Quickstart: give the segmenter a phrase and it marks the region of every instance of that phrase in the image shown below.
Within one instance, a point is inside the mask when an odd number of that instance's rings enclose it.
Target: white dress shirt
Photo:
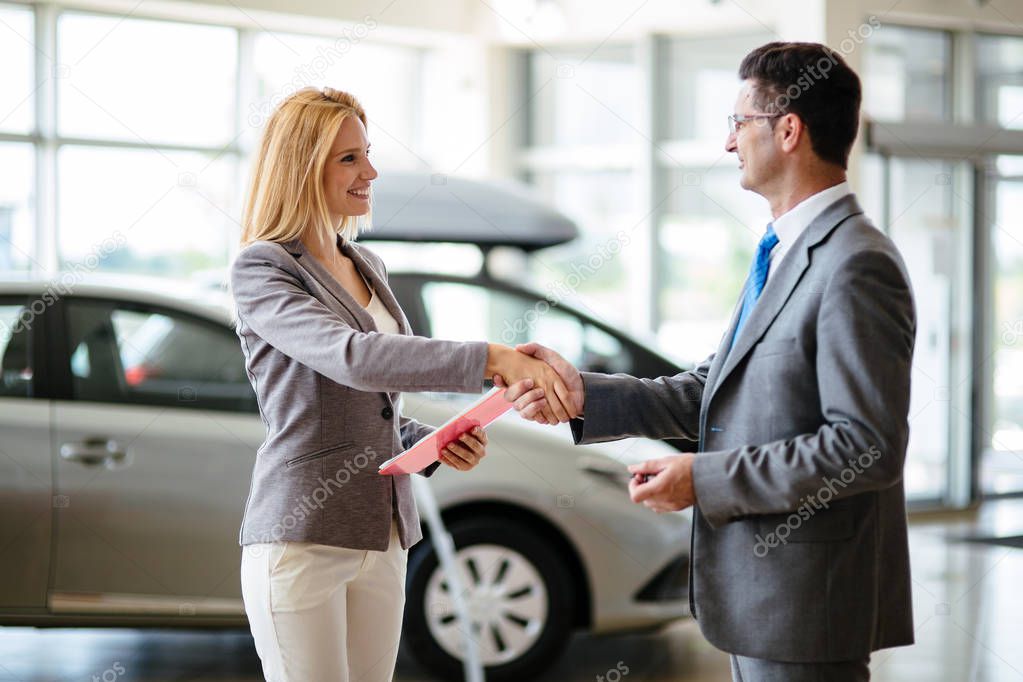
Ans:
[[[852,193],[848,182],[844,181],[817,193],[807,198],[785,213],[772,221],[773,228],[779,240],[778,245],[772,250],[767,281],[769,282],[792,246],[803,232],[828,206],[845,196]]]

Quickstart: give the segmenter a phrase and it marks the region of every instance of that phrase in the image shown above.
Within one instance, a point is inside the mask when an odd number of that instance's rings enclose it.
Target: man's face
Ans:
[[[743,188],[762,194],[767,184],[776,173],[779,157],[772,123],[778,119],[771,118],[759,118],[736,124],[736,133],[730,133],[726,141],[725,150],[736,154],[739,162],[739,167],[742,172],[740,183]],[[752,81],[746,80],[739,92],[734,109],[735,116],[754,116],[770,113],[758,109],[754,102],[754,85]]]

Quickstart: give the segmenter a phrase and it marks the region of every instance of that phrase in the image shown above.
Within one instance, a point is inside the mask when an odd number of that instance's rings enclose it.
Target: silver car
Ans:
[[[13,625],[244,627],[237,535],[255,452],[264,436],[228,307],[214,294],[199,302],[186,291],[177,296],[149,292],[150,286],[119,279],[112,283],[78,282],[71,291],[50,283],[0,282],[0,623]],[[607,632],[651,627],[684,615],[689,519],[681,514],[658,516],[628,501],[624,464],[673,451],[662,443],[627,441],[585,448],[572,446],[568,426],[542,428],[509,414],[490,428],[489,456],[469,474],[443,468],[430,480],[468,581],[473,626],[491,679],[529,678],[554,660],[573,629]],[[410,551],[404,643],[412,655],[439,676],[458,674],[461,641],[445,581],[428,538]],[[602,367],[640,356],[641,347],[571,310],[557,310],[586,338],[619,352],[596,363]],[[403,411],[427,423],[440,424],[472,397],[406,393]],[[422,327],[429,312],[431,276],[392,276],[398,288],[421,299],[403,301]],[[593,360],[601,354],[583,346],[563,349],[578,362],[580,349]],[[482,287],[480,282],[440,278],[443,286]]]

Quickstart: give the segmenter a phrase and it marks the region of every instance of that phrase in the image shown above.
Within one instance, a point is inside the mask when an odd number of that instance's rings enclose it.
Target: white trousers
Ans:
[[[309,543],[285,542],[245,545],[241,567],[242,594],[252,634],[267,682],[388,682],[392,681],[400,637],[404,602],[407,550],[402,549],[394,519],[388,549],[384,552],[343,548]]]

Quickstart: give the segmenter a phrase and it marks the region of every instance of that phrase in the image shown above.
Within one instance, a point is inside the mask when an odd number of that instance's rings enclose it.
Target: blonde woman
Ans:
[[[240,536],[243,552],[241,576],[245,606],[266,679],[272,682],[391,681],[401,629],[407,549],[423,537],[408,476],[381,476],[376,466],[431,432],[432,428],[399,414],[400,391],[480,392],[485,379],[498,374],[511,383],[542,390],[549,399],[545,407],[549,421],[568,421],[564,385],[548,365],[513,349],[483,342],[461,343],[412,336],[407,321],[389,287],[383,261],[354,240],[370,214],[371,185],[378,174],[370,162],[365,113],[353,95],[335,90],[306,88],[286,99],[269,119],[257,156],[244,218],[242,249],[230,269],[239,336],[268,436],[257,454]],[[446,448],[442,462],[458,470],[470,470],[485,455],[486,435],[479,429]],[[422,472],[429,476],[439,463]]]

